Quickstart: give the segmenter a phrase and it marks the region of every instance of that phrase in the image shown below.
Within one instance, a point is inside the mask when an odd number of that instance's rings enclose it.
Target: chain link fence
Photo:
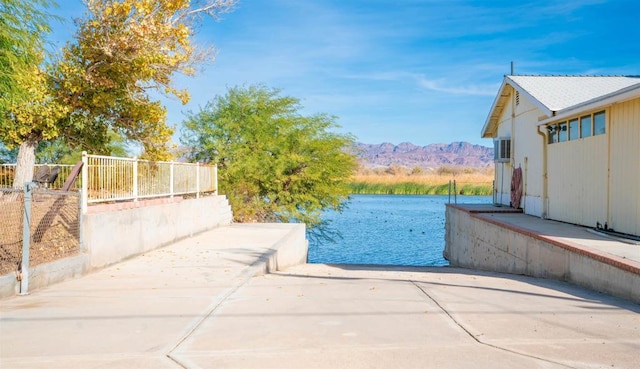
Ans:
[[[42,188],[34,188],[30,195],[30,201],[25,201],[25,195],[23,189],[0,188],[0,276],[13,272],[18,272],[22,263],[24,232],[24,218],[28,219],[29,239],[29,265],[34,266],[78,254],[80,250],[80,198],[77,192],[52,191]],[[25,203],[31,204],[25,209]]]
[[[23,235],[24,198],[22,189],[0,188],[0,275],[4,275],[18,270],[21,262]]]

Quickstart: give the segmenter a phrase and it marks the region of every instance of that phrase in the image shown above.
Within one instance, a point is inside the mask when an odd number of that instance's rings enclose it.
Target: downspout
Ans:
[[[526,210],[527,206],[526,207],[527,198],[527,194],[528,174],[528,158],[526,155],[524,158],[525,168],[524,167],[523,183],[523,197],[524,201],[522,201],[522,208],[524,213],[526,214]]]
[[[504,178],[505,164],[504,162],[501,162],[501,178],[500,197],[500,205],[504,205],[503,200],[504,182]]]
[[[612,220],[610,216],[611,202],[610,204],[611,198],[611,141],[611,128],[610,124],[611,120],[611,113],[613,109],[607,109],[605,112],[605,133],[607,136],[607,190],[606,217],[608,225],[612,226],[613,224]]]
[[[510,148],[510,160],[512,175],[515,168],[515,137],[515,121],[516,113],[515,115],[516,103],[516,90],[511,85],[511,109],[512,107],[511,116],[511,122],[510,143],[511,141]],[[511,187],[509,187],[510,195],[509,199],[511,199]],[[510,200],[509,205],[513,206]]]
[[[515,150],[515,133],[516,101],[516,90],[512,86],[511,95],[511,102],[512,106],[511,119],[511,131],[510,138],[511,142],[510,149],[510,162],[513,170],[515,167],[515,156],[514,158]]]
[[[547,152],[548,138],[546,133],[540,130],[541,126],[538,126],[537,133],[541,136],[543,141],[542,164],[542,191],[541,202],[542,207],[541,218],[546,220],[547,216],[547,205],[548,187],[547,164]]]

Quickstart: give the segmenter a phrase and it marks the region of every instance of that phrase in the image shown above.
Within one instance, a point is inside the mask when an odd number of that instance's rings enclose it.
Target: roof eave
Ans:
[[[495,98],[488,116],[482,129],[481,134],[481,138],[488,138],[495,137],[495,132],[501,115],[505,105],[504,103],[511,92],[510,88],[511,88],[519,92],[521,96],[526,98],[534,104],[539,110],[543,112],[545,116],[550,117],[554,116],[557,113],[549,108],[537,99],[521,86],[508,75],[505,75],[498,94]]]
[[[505,106],[500,102],[505,99],[502,97],[508,96],[510,92],[507,89],[506,79],[504,79],[492,104],[492,106],[481,131],[481,138],[490,138],[495,136],[495,131],[497,127],[498,120]]]
[[[548,124],[554,121],[562,120],[579,113],[582,111],[588,111],[606,107],[615,103],[619,103],[636,98],[640,98],[640,84],[636,84],[620,90],[593,99],[558,111],[552,116],[540,121],[538,125],[543,125]]]
[[[548,117],[554,116],[555,112],[545,105],[532,95],[509,76],[505,76],[505,79],[509,81],[508,83],[515,89],[521,94],[519,95],[526,97],[529,101]]]

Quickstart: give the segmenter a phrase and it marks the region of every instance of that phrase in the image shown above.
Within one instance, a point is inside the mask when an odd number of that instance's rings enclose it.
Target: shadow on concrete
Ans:
[[[562,296],[503,288],[477,286],[473,285],[428,281],[422,281],[410,278],[394,277],[373,277],[367,276],[357,277],[311,275],[302,275],[284,272],[278,272],[274,274],[290,277],[326,279],[331,280],[375,280],[412,282],[426,285],[463,288],[502,292],[519,295],[523,295],[587,303],[601,303],[618,308],[640,313],[640,306],[630,301],[608,295],[595,291],[589,290],[567,282],[521,275],[509,274],[450,267],[426,267],[404,266],[345,264],[327,264],[328,266],[348,271],[416,273],[451,274],[488,277],[507,280],[514,280],[523,283],[560,292],[573,297]],[[605,307],[590,307],[594,309],[610,309]]]

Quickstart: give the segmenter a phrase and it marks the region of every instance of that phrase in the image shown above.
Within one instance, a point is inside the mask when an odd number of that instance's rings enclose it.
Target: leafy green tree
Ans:
[[[0,0],[0,113],[0,123],[7,118],[6,112],[9,104],[12,100],[26,101],[28,93],[23,83],[25,79],[32,70],[33,65],[37,65],[41,60],[44,43],[43,36],[49,32],[48,14],[43,10],[52,3],[46,0]]]
[[[340,210],[344,200],[348,197],[347,181],[357,167],[356,158],[345,149],[354,144],[353,136],[331,132],[336,126],[335,117],[324,114],[305,116],[300,113],[302,107],[296,98],[280,95],[280,90],[257,86],[231,88],[225,96],[219,96],[196,113],[191,113],[183,124],[181,142],[187,147],[191,160],[217,163],[220,192],[227,195],[233,208],[235,220],[241,222],[305,222],[310,229],[322,225],[321,212],[327,209]]]
[[[40,141],[56,137],[59,132],[56,123],[66,112],[66,108],[52,98],[48,88],[47,77],[41,68],[44,58],[45,35],[49,32],[49,17],[45,10],[52,2],[45,0],[1,0],[0,5],[0,140],[9,149],[19,145],[14,186],[21,187],[24,182],[32,178],[35,159],[35,151]]]
[[[39,163],[74,164],[82,159],[82,151],[86,151],[79,147],[73,147],[69,146],[70,142],[62,137],[52,141],[42,141],[39,145],[36,151],[36,161]],[[104,146],[98,148],[91,152],[96,154],[119,157],[126,157],[130,154],[128,149],[129,141],[121,135],[112,130],[107,131],[107,141]]]

